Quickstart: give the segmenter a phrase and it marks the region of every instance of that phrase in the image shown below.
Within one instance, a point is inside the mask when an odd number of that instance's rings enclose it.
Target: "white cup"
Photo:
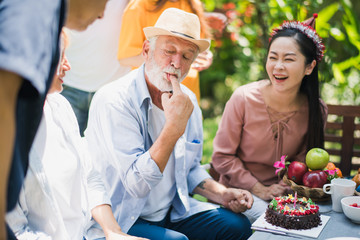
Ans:
[[[325,184],[323,187],[323,191],[328,194],[331,194],[332,204],[332,210],[338,212],[342,212],[341,199],[346,196],[350,196],[354,195],[355,188],[356,184],[354,181],[348,179],[336,178],[332,180],[330,184]]]

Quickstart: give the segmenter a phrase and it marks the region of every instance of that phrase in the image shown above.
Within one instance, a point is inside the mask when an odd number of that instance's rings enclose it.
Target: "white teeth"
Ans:
[[[281,80],[287,79],[287,77],[280,77],[274,76],[276,79]]]

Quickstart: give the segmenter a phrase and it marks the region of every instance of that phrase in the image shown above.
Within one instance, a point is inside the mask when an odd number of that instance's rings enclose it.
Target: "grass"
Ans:
[[[204,143],[203,146],[203,153],[202,164],[210,163],[213,150],[213,141],[217,131],[219,122],[220,122],[221,116],[217,116],[219,117],[212,118],[208,118],[204,119],[203,124]]]

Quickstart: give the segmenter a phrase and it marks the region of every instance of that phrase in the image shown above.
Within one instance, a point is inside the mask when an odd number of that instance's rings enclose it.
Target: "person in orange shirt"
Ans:
[[[207,21],[210,17],[218,23],[220,22],[221,29],[225,26],[226,17],[222,16],[219,14],[204,13],[202,3],[198,0],[132,0],[124,11],[119,41],[118,58],[121,64],[135,68],[139,67],[144,62],[141,54],[143,42],[146,38],[142,30],[144,27],[153,26],[163,11],[169,8],[177,8],[195,14],[199,17],[202,31],[200,36],[203,38],[211,38]],[[209,68],[212,63],[212,53],[208,50],[199,55],[192,65],[190,70],[187,76],[182,83],[190,89],[196,96],[199,103],[200,99],[199,72],[208,68]]]

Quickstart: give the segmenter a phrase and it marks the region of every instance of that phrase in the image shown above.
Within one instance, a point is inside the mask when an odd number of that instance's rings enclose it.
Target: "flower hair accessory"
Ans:
[[[316,47],[316,59],[319,63],[321,61],[324,55],[323,52],[324,54],[325,47],[320,36],[316,33],[315,26],[315,19],[319,16],[315,13],[311,18],[304,21],[305,22],[295,21],[284,21],[283,24],[278,27],[273,29],[270,35],[271,36],[269,40],[271,41],[272,38],[279,32],[285,29],[296,29],[300,31],[300,32],[304,34],[313,41]]]

